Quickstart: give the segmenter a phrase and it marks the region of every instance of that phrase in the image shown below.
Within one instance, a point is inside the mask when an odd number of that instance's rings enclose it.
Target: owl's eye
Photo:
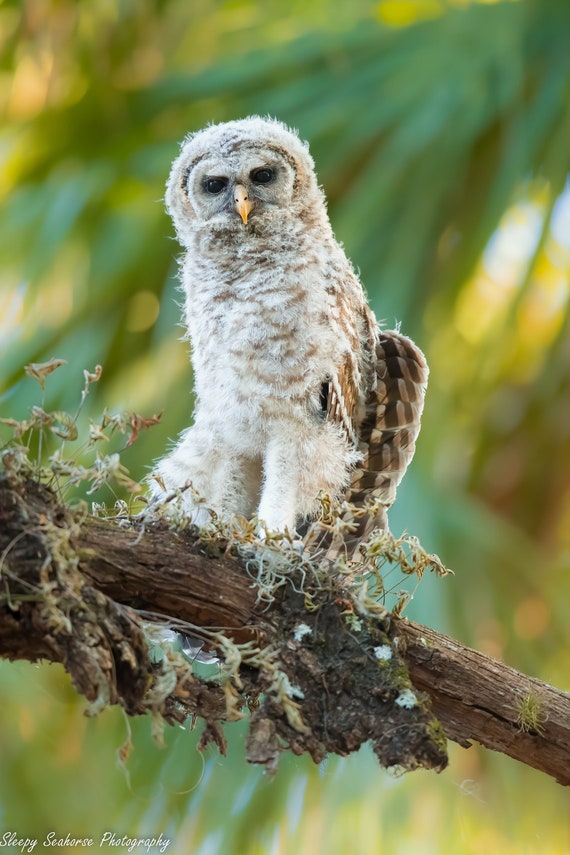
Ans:
[[[203,186],[206,191],[211,194],[218,194],[224,190],[228,184],[228,180],[225,178],[208,178],[203,181]]]
[[[261,168],[252,171],[250,176],[253,182],[257,184],[266,184],[272,181],[275,174],[273,169],[267,168]]]

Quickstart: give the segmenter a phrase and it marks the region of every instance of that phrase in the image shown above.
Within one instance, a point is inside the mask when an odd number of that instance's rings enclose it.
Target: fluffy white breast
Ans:
[[[319,389],[325,377],[333,375],[350,347],[350,338],[341,326],[335,294],[327,290],[327,256],[311,241],[309,247],[301,240],[295,250],[275,252],[241,252],[229,269],[211,256],[206,258],[189,253],[184,264],[183,280],[186,293],[185,317],[192,346],[192,357],[198,401],[197,414],[215,424],[227,425],[228,412],[238,431],[263,432],[263,422],[273,419],[317,416]]]

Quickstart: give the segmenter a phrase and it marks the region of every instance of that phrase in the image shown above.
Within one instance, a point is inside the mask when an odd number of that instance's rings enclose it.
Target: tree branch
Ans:
[[[329,752],[347,754],[368,740],[385,766],[444,768],[445,743],[432,710],[450,738],[467,748],[473,739],[570,784],[570,696],[430,629],[384,613],[361,615],[350,590],[338,580],[319,581],[301,591],[293,573],[272,605],[258,601],[258,590],[245,568],[257,559],[255,551],[245,558],[226,544],[204,542],[187,534],[172,533],[165,524],[142,528],[131,522],[127,526],[75,513],[59,505],[53,493],[40,484],[0,473],[0,654],[6,658],[47,659],[64,663],[77,689],[91,701],[88,712],[95,713],[108,703],[120,703],[130,715],[158,711],[167,721],[182,720],[191,712],[206,720],[202,743],[215,741],[223,752],[225,744],[220,722],[243,716],[246,705],[251,709],[247,759],[274,768],[284,747],[297,753],[308,751],[317,762]],[[179,656],[152,663],[139,615],[148,612],[194,625],[191,633],[212,638],[225,660],[220,680],[199,679]],[[222,630],[233,642],[215,634]]]

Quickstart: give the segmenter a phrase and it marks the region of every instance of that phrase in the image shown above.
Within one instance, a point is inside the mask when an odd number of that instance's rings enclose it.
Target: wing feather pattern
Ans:
[[[419,432],[429,371],[423,352],[409,339],[395,331],[381,331],[375,347],[375,356],[369,382],[364,393],[359,385],[360,373],[349,355],[337,376],[328,382],[326,417],[342,426],[348,438],[362,454],[362,461],[353,472],[345,497],[360,513],[353,515],[351,530],[340,537],[330,530],[327,537],[323,528],[315,542],[316,532],[309,530],[306,542],[316,545],[320,553],[332,560],[343,551],[350,558],[364,539],[376,528],[388,528],[386,510],[394,503],[397,489],[415,452],[415,443]]]

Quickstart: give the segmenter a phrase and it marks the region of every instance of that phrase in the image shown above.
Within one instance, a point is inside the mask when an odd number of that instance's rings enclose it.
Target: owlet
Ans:
[[[180,268],[184,294],[184,318],[191,344],[195,389],[194,424],[183,432],[173,449],[159,461],[150,480],[153,499],[190,486],[180,497],[188,513],[199,526],[209,519],[208,506],[224,518],[255,515],[267,531],[298,531],[320,511],[319,494],[375,509],[359,519],[359,538],[376,526],[387,527],[385,509],[393,503],[398,485],[414,453],[429,369],[420,350],[398,331],[381,331],[356,273],[333,234],[307,144],[279,121],[255,116],[212,126],[186,137],[167,182],[166,203],[184,251]]]

